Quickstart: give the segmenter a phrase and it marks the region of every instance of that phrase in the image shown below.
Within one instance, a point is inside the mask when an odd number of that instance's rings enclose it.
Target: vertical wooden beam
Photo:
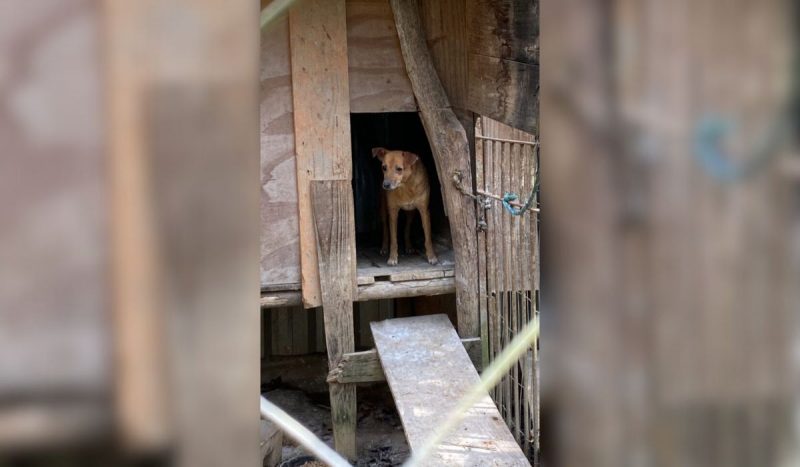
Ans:
[[[347,180],[351,179],[350,121],[346,19],[345,0],[302,0],[290,10],[290,38],[295,138],[301,260],[301,280],[304,305],[308,308],[322,305],[317,255],[315,247],[310,188],[311,180]]]
[[[455,275],[458,317],[458,330],[461,337],[477,337],[480,332],[478,300],[478,270],[475,207],[472,199],[460,193],[453,181],[454,175],[460,175],[462,186],[472,189],[472,179],[469,146],[465,131],[451,107],[444,89],[433,65],[430,53],[426,44],[417,1],[413,0],[391,0],[394,16],[405,64],[420,111],[423,124],[431,146],[441,185],[452,234],[456,262]]]
[[[258,176],[258,4],[245,0],[221,3],[213,0],[147,0],[128,2],[102,1],[106,19],[105,29],[109,108],[109,138],[113,199],[111,210],[114,227],[114,326],[119,345],[116,362],[120,425],[133,447],[166,445],[174,454],[173,465],[254,465],[258,460],[258,419],[255,398],[259,380],[257,292],[258,282],[259,231],[255,215],[259,211]],[[179,21],[163,21],[166,15]]]
[[[149,9],[145,2],[108,2],[104,4],[106,31],[110,31],[106,48],[107,83],[109,106],[109,145],[111,236],[112,258],[111,270],[113,294],[112,299],[115,345],[115,413],[122,444],[128,449],[137,451],[162,449],[168,442],[167,411],[164,352],[163,309],[157,298],[158,271],[159,267],[154,209],[149,200],[149,173],[147,169],[146,146],[142,121],[144,83],[148,70],[132,58],[136,50],[145,48],[148,39],[136,29],[146,22]]]
[[[355,289],[353,261],[355,250],[353,246],[354,224],[352,189],[349,179],[328,181],[314,181],[310,186],[313,204],[313,219],[315,224],[321,289],[329,364],[329,369],[333,370],[339,363],[343,354],[354,351],[353,297]],[[352,384],[330,383],[331,409],[336,451],[353,460],[356,455],[355,429],[356,425],[356,387]]]

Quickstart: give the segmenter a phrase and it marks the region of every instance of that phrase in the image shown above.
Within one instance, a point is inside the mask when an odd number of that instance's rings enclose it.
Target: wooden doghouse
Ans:
[[[458,335],[471,344],[473,360],[488,362],[538,311],[538,240],[535,211],[513,217],[494,197],[515,191],[524,202],[531,194],[538,147],[535,141],[538,94],[538,3],[527,0],[439,0],[422,2],[386,0],[301,0],[284,16],[262,31],[261,59],[262,307],[295,305],[322,307],[327,350],[331,369],[331,402],[337,450],[354,455],[355,383],[383,378],[375,355],[354,355],[353,302],[380,299],[456,293]],[[375,146],[415,151],[431,174],[435,241],[440,264],[433,266],[416,256],[401,256],[398,266],[389,267],[375,248],[380,239],[377,204],[380,170],[369,151]],[[520,444],[535,453],[537,440],[536,349],[532,349],[497,388],[494,399]],[[348,365],[377,366],[377,374],[347,378]]]

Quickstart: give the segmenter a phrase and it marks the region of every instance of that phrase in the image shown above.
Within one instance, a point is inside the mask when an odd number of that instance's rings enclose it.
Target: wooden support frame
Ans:
[[[315,181],[310,185],[313,204],[313,215],[319,263],[320,290],[322,299],[326,340],[330,370],[337,366],[346,352],[354,352],[353,296],[355,292],[354,245],[354,230],[353,195],[349,179],[348,180]],[[356,458],[356,388],[351,384],[330,383],[330,389],[332,421],[336,451],[351,459]]]
[[[358,285],[357,293],[355,301],[360,302],[374,300],[450,294],[455,292],[455,277],[444,277],[431,279],[413,280],[399,282],[383,281],[376,281],[372,283]],[[263,291],[260,303],[262,309],[274,308],[287,306],[302,305],[301,291]]]
[[[327,382],[332,383],[363,383],[380,382],[386,380],[376,349],[372,349],[367,351],[347,353],[343,355],[338,365],[330,371],[327,378]],[[482,362],[480,356],[481,338],[466,338],[461,340],[474,366],[479,370],[482,368]]]
[[[460,192],[454,182],[454,177],[460,177],[462,186],[472,189],[472,173],[469,146],[465,130],[451,107],[447,96],[435,69],[426,42],[417,0],[390,0],[393,12],[404,61],[420,111],[421,119],[430,143],[443,193],[443,197],[450,225],[456,260],[455,275],[458,321],[458,331],[461,337],[471,337],[480,335],[480,327],[478,311],[478,275],[476,225],[474,200]]]

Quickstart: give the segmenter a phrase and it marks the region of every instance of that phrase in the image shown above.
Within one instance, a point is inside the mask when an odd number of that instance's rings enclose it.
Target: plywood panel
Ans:
[[[401,55],[397,34],[388,0],[348,0],[346,5],[347,11],[347,31],[349,70],[350,102],[351,112],[382,112],[415,111],[416,105]]]
[[[311,205],[310,180],[351,180],[351,162],[348,69],[345,6],[344,0],[327,1],[323,0],[304,0],[295,5],[290,12],[290,41],[296,150],[296,166],[300,237],[301,279],[304,305],[308,307],[320,305],[319,275]]]
[[[465,0],[429,0],[419,3],[420,15],[425,32],[428,48],[432,56],[434,67],[445,90],[451,106],[460,109],[467,108],[468,89],[467,84],[467,24]]]
[[[300,258],[295,154],[288,17],[284,16],[270,25],[261,35],[260,77],[261,207],[261,286],[269,286],[300,283]]]

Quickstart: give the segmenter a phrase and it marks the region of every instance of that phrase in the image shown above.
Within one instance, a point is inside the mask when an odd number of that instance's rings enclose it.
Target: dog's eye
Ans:
[[[396,167],[396,170],[398,173],[403,171],[403,168],[401,167]]]
[[[387,166],[386,165],[382,165],[382,170],[385,171],[387,170]]]

